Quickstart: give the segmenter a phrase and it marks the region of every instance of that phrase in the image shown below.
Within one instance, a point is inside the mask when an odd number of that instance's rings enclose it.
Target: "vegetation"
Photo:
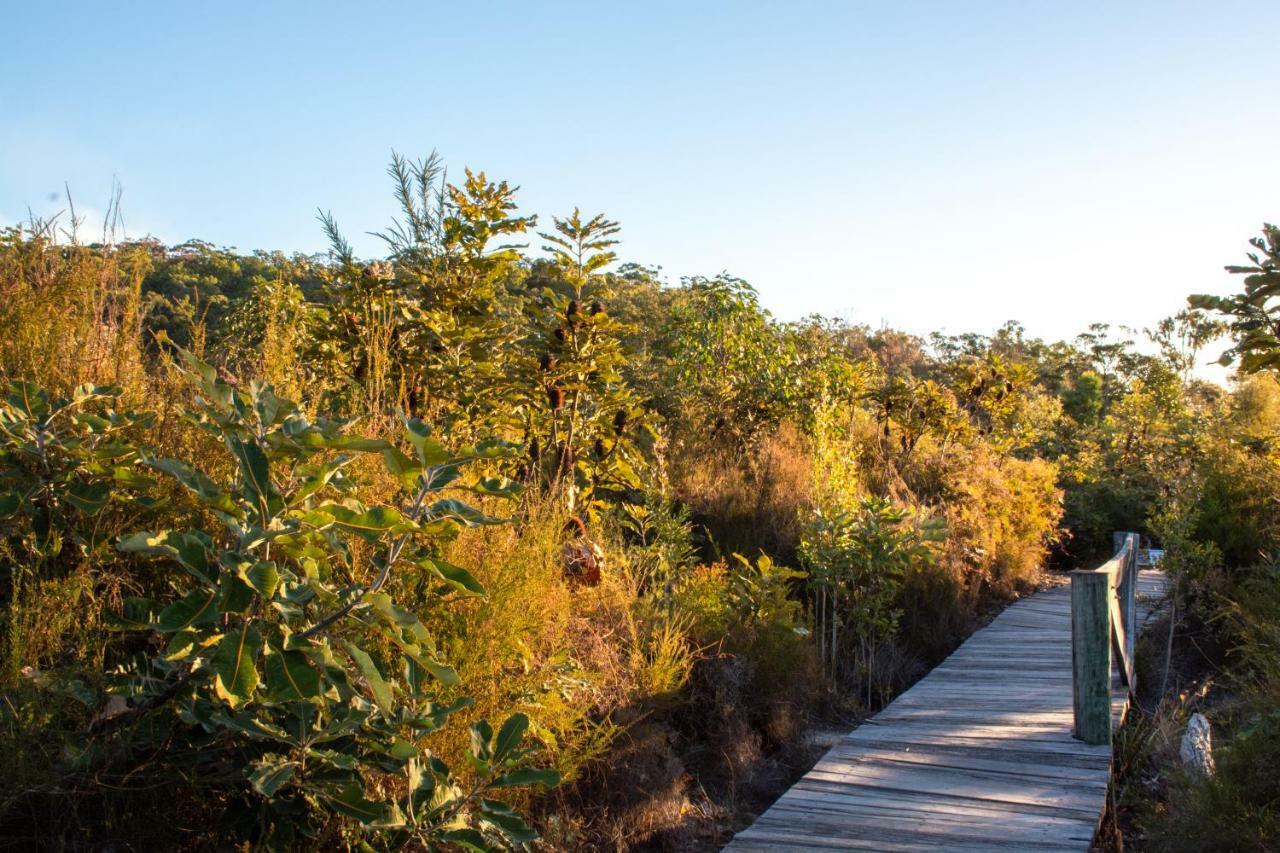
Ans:
[[[1072,343],[1031,340],[1012,322],[991,336],[915,337],[815,317],[783,323],[764,311],[749,283],[726,275],[665,284],[651,268],[617,262],[620,224],[576,210],[546,226],[517,210],[517,187],[471,170],[454,186],[434,155],[418,162],[395,155],[389,169],[400,216],[382,232],[386,257],[358,259],[333,216],[319,216],[332,248],[325,256],[243,255],[201,243],[80,243],[49,221],[0,234],[0,414],[1,836],[20,848],[210,849],[216,836],[241,849],[713,849],[812,760],[804,732],[815,721],[847,721],[878,708],[957,644],[989,609],[1038,584],[1044,569],[1094,561],[1110,549],[1112,530],[1135,529],[1168,546],[1183,611],[1222,632],[1224,649],[1247,649],[1250,707],[1275,709],[1274,646],[1274,570],[1258,557],[1280,530],[1275,449],[1280,397],[1269,356],[1276,233],[1269,229],[1244,298],[1199,302],[1133,343],[1133,331],[1094,325]],[[1226,310],[1250,378],[1229,393],[1194,376],[1200,351],[1224,330],[1210,310]],[[1275,743],[1271,716],[1243,716],[1240,737]],[[1224,754],[1222,785],[1266,770]],[[1241,805],[1265,828],[1272,799]],[[542,255],[518,241],[539,235]]]
[[[1274,768],[1280,760],[1280,579],[1276,561],[1280,544],[1280,470],[1276,444],[1280,396],[1274,299],[1280,288],[1280,231],[1269,225],[1252,242],[1251,265],[1227,267],[1243,277],[1243,292],[1228,297],[1192,296],[1192,310],[1216,312],[1181,333],[1192,341],[1207,322],[1227,327],[1234,339],[1220,362],[1240,364],[1235,392],[1220,399],[1189,435],[1190,447],[1181,454],[1152,512],[1151,527],[1167,549],[1164,565],[1174,583],[1173,612],[1156,648],[1148,649],[1147,657],[1163,664],[1146,677],[1159,687],[1148,700],[1148,713],[1127,733],[1133,766],[1120,788],[1136,837],[1152,849],[1198,851],[1268,851],[1280,846],[1280,793]],[[1176,753],[1183,725],[1193,712],[1204,714],[1213,726],[1215,773],[1207,778],[1182,768]]]

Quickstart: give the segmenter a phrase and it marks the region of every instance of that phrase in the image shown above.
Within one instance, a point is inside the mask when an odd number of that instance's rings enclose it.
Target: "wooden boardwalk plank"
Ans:
[[[1111,766],[1110,745],[1091,746],[1073,738],[1070,588],[1057,586],[1014,603],[960,646],[952,655],[883,710],[837,742],[812,770],[728,845],[731,851],[881,850],[886,851],[1088,851],[1104,805]],[[1137,581],[1137,623],[1142,626],[1165,591],[1161,572],[1142,570]],[[1112,697],[1113,714],[1120,719],[1127,708],[1127,693],[1114,673]]]

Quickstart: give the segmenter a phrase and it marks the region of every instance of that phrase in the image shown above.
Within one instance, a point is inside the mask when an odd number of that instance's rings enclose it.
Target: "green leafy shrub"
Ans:
[[[527,717],[513,714],[496,733],[483,720],[472,723],[469,779],[459,778],[423,744],[469,699],[441,705],[431,682],[454,683],[457,674],[439,660],[431,631],[381,590],[393,571],[414,571],[434,583],[442,594],[480,595],[484,591],[468,572],[437,557],[429,542],[451,536],[459,527],[497,522],[455,498],[441,496],[473,461],[506,453],[501,444],[483,444],[456,453],[447,451],[419,420],[405,419],[405,436],[412,458],[389,442],[346,435],[337,420],[307,420],[292,404],[258,383],[243,391],[220,381],[213,369],[182,352],[197,397],[190,414],[199,427],[218,438],[236,466],[233,480],[221,483],[183,460],[143,456],[144,465],[176,479],[202,506],[215,527],[141,532],[121,538],[120,549],[161,558],[183,572],[168,603],[129,598],[117,622],[123,630],[152,632],[165,642],[161,650],[139,652],[113,675],[110,690],[128,701],[128,708],[102,721],[101,728],[114,729],[138,717],[164,711],[210,748],[235,752],[244,771],[242,784],[257,796],[244,802],[245,818],[260,842],[284,850],[315,836],[319,811],[350,817],[387,845],[450,843],[482,848],[528,841],[535,835],[516,813],[492,796],[506,787],[555,783],[555,773],[525,768]],[[406,490],[404,508],[362,505],[344,472],[353,451],[379,453]],[[510,484],[483,479],[466,487],[483,494],[511,492]]]
[[[802,540],[800,551],[819,600],[817,629],[827,671],[832,681],[853,680],[860,685],[867,704],[871,704],[874,692],[884,686],[878,684],[873,664],[878,648],[894,640],[902,614],[898,601],[908,574],[923,569],[938,559],[937,545],[945,536],[945,530],[932,520],[915,521],[909,512],[878,498],[865,498],[854,512],[815,513]]]

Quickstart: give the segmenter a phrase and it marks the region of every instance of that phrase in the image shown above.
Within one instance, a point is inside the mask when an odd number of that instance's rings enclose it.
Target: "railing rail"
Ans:
[[[1090,744],[1110,743],[1112,734],[1112,674],[1114,653],[1122,681],[1131,693],[1135,687],[1134,655],[1136,632],[1136,602],[1138,535],[1134,533],[1115,533],[1115,555],[1097,569],[1072,571],[1072,639],[1074,736]]]

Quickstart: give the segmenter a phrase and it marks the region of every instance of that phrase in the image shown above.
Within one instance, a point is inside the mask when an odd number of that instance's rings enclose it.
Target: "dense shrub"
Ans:
[[[552,218],[540,259],[511,244],[539,226],[518,211],[515,187],[473,171],[451,185],[439,160],[394,158],[389,171],[399,212],[382,236],[386,257],[358,259],[331,215],[320,217],[332,251],[316,257],[237,253],[197,242],[79,245],[46,222],[0,235],[0,600],[4,639],[0,824],[13,837],[53,844],[110,843],[114,829],[157,814],[152,847],[182,846],[220,820],[232,836],[258,844],[513,845],[532,839],[526,813],[555,848],[705,844],[803,768],[808,723],[877,707],[960,640],[985,609],[1033,587],[1050,556],[1063,563],[1101,553],[1115,529],[1139,529],[1167,542],[1203,601],[1233,592],[1277,533],[1273,440],[1280,394],[1259,380],[1225,401],[1190,378],[1187,347],[1211,336],[1202,314],[1178,315],[1151,333],[1161,353],[1147,356],[1100,324],[1073,342],[1038,342],[1011,323],[992,336],[918,337],[815,317],[783,323],[764,310],[750,284],[726,274],[667,286],[654,269],[614,262],[621,226],[602,215]],[[1174,512],[1172,483],[1194,491],[1195,512]],[[53,792],[74,791],[79,808],[58,812]],[[547,764],[566,784],[546,793],[524,785],[554,779]]]

